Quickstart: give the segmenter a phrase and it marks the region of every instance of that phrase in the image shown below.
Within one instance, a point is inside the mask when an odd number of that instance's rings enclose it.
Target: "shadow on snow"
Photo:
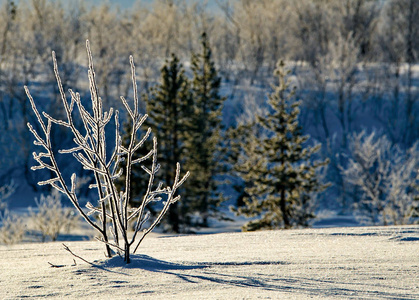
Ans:
[[[380,291],[373,289],[379,287],[392,290],[392,287],[381,284],[371,286],[370,284],[361,282],[349,282],[345,280],[338,280],[330,278],[326,279],[318,279],[299,277],[293,277],[286,273],[280,274],[280,269],[276,268],[269,274],[241,275],[246,274],[246,270],[242,271],[240,275],[232,274],[226,270],[230,268],[238,267],[267,266],[265,267],[287,265],[290,263],[278,261],[230,262],[208,262],[190,263],[186,262],[178,263],[169,262],[161,260],[145,255],[131,255],[132,260],[130,264],[126,265],[121,257],[116,256],[108,260],[97,263],[97,267],[104,270],[114,272],[112,268],[138,269],[175,276],[190,284],[198,284],[201,282],[210,282],[223,285],[247,288],[255,288],[265,290],[283,292],[300,292],[310,295],[345,297],[356,299],[360,297],[375,295],[383,299],[415,299],[415,296],[404,293]],[[278,272],[276,275],[274,270]],[[131,276],[125,273],[120,273]]]

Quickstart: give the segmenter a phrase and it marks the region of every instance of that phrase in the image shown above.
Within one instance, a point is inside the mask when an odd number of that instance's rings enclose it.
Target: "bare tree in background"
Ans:
[[[419,43],[417,37],[419,34],[419,2],[414,0],[391,0],[386,3],[382,12],[381,25],[381,30],[379,40],[384,61],[388,63],[387,72],[391,77],[388,82],[391,84],[391,101],[393,102],[392,111],[401,115],[392,115],[396,118],[390,118],[392,123],[399,119],[403,123],[391,126],[396,129],[401,128],[399,135],[402,139],[397,142],[402,142],[408,145],[413,143],[417,136],[417,131],[418,127],[416,117],[417,112],[415,105],[419,97],[419,93],[414,89],[413,76],[413,65],[419,60]]]
[[[334,16],[327,7],[325,1],[315,1],[301,0],[293,2],[293,18],[292,18],[290,31],[292,34],[290,38],[291,43],[293,43],[292,47],[295,51],[293,58],[308,62],[311,66],[316,66],[318,58],[327,54],[330,41],[333,41],[333,29]]]
[[[7,100],[5,90],[3,83],[6,77],[6,73],[4,69],[7,62],[6,58],[6,54],[8,50],[8,45],[12,39],[11,35],[16,17],[16,7],[14,3],[7,1],[4,5],[1,11],[0,16],[0,32],[1,36],[0,51],[0,114],[2,117],[2,123],[0,128],[7,130],[9,126],[8,121],[10,118],[10,111],[7,107],[12,103],[7,104]]]
[[[97,44],[97,50],[93,53],[98,62],[97,70],[101,75],[97,80],[100,87],[100,92],[103,98],[105,108],[114,107],[118,108],[120,103],[117,103],[117,101],[111,102],[111,99],[117,99],[122,89],[124,76],[123,63],[120,58],[128,55],[129,48],[127,44],[129,40],[129,31],[124,30],[122,22],[118,17],[118,12],[112,10],[108,3],[89,13],[86,17],[88,36],[91,40],[95,40]]]
[[[344,36],[350,36],[353,40],[357,48],[356,50],[361,60],[367,61],[373,59],[375,54],[374,52],[373,45],[374,40],[373,37],[376,33],[379,13],[379,2],[374,0],[343,0],[341,1],[330,1],[329,6],[331,10],[337,12],[340,20],[338,27],[340,33]]]
[[[343,143],[343,147],[346,147],[346,136],[352,129],[351,127],[353,119],[353,90],[357,79],[356,74],[358,59],[358,48],[355,44],[353,39],[350,35],[345,37],[339,35],[336,41],[331,43],[329,52],[332,69],[330,69],[330,75],[331,82],[336,90],[335,91],[337,95],[337,115],[341,126]]]

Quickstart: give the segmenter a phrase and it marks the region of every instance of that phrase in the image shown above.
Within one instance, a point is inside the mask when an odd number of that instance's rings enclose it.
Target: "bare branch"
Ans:
[[[79,256],[72,252],[68,246],[64,244],[63,245],[64,249],[77,258],[93,266],[97,266],[96,265]]]
[[[146,160],[152,156],[154,152],[152,149],[149,153],[142,157],[132,161],[132,164],[136,164],[142,162]]]
[[[103,112],[103,105],[96,82],[92,56],[89,41],[85,41],[88,59],[88,77],[92,108],[88,110],[81,102],[80,94],[73,92],[70,88],[71,101],[67,101],[59,74],[55,52],[52,52],[54,71],[62,102],[66,115],[66,120],[57,119],[45,112],[39,113],[29,90],[25,88],[33,110],[42,129],[44,138],[41,137],[32,125],[28,123],[28,127],[35,139],[34,144],[43,147],[44,151],[32,154],[39,165],[32,166],[32,170],[47,169],[56,174],[50,179],[39,181],[39,185],[50,185],[68,197],[83,218],[94,228],[101,233],[101,237],[97,239],[106,245],[107,256],[111,256],[111,247],[124,254],[125,261],[129,263],[130,246],[134,243],[137,234],[150,217],[149,212],[145,213],[145,206],[152,201],[162,201],[162,195],[167,195],[167,200],[157,219],[144,231],[137,248],[145,236],[157,225],[172,203],[176,202],[181,196],[174,196],[178,187],[189,177],[189,172],[179,181],[180,166],[178,163],[176,176],[172,187],[164,187],[161,182],[156,189],[152,189],[155,177],[161,166],[157,162],[157,139],[153,137],[153,149],[140,158],[133,159],[134,154],[145,142],[152,132],[149,127],[142,139],[137,142],[137,132],[149,116],[139,114],[139,102],[134,61],[130,55],[131,76],[134,95],[134,109],[132,110],[125,98],[121,97],[122,102],[132,120],[132,126],[131,135],[128,146],[123,146],[120,131],[119,112],[110,108],[108,112]],[[98,207],[93,206],[89,201],[86,206],[88,213],[81,208],[76,194],[77,178],[75,172],[71,175],[69,187],[63,177],[51,146],[51,128],[56,125],[65,127],[70,129],[76,146],[69,149],[59,150],[59,154],[71,154],[86,170],[90,170],[94,174],[95,183],[89,185],[89,189],[96,188],[98,195]],[[149,159],[153,159],[151,169],[142,166],[149,176],[147,189],[140,207],[133,209],[128,208],[131,195],[131,174],[133,165]],[[106,154],[107,148],[106,127],[109,123],[115,112],[115,134],[114,143],[110,156]],[[137,221],[132,239],[128,242],[128,223],[135,217]],[[77,116],[81,119],[82,128],[78,129],[73,120],[72,114],[75,107],[79,110]],[[126,177],[125,187],[120,190],[117,189],[115,181],[122,176]],[[88,216],[98,212],[101,224],[97,224]],[[108,222],[110,232],[114,238],[114,242],[110,243],[107,234]],[[125,174],[119,163],[126,161]],[[74,255],[68,247],[64,245],[65,249],[75,256],[87,262],[79,256]],[[119,236],[123,239],[124,245],[120,246]],[[46,124],[41,116],[48,120]]]

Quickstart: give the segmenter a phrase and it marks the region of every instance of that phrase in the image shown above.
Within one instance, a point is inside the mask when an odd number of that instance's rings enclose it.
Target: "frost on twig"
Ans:
[[[134,159],[135,152],[140,149],[152,133],[149,128],[143,137],[138,138],[139,129],[148,117],[139,113],[139,102],[133,57],[130,55],[131,75],[133,90],[133,109],[126,98],[121,97],[123,105],[128,112],[128,116],[132,124],[128,146],[123,146],[120,132],[119,117],[119,112],[115,110],[104,111],[101,98],[98,90],[89,41],[85,41],[88,59],[88,75],[91,103],[91,111],[81,102],[80,94],[69,90],[71,100],[67,100],[60,78],[56,59],[54,51],[52,55],[55,75],[66,117],[66,120],[58,120],[44,112],[40,113],[37,108],[28,88],[24,87],[40,127],[40,133],[28,122],[28,127],[35,139],[34,144],[43,147],[42,151],[34,152],[33,156],[38,165],[32,167],[32,170],[48,169],[53,175],[50,179],[38,182],[42,185],[50,185],[68,197],[80,214],[102,236],[98,239],[105,244],[108,257],[112,256],[111,248],[123,254],[126,264],[130,262],[130,252],[131,246],[135,245],[135,251],[146,235],[153,230],[167,211],[169,206],[181,198],[175,193],[189,175],[180,176],[180,165],[178,164],[175,178],[172,186],[163,187],[162,185],[154,186],[155,176],[160,167],[157,161],[157,139],[153,137],[153,148],[145,156]],[[51,138],[51,129],[53,125],[63,126],[71,130],[75,146],[69,149],[60,150],[59,153],[72,155],[84,169],[90,171],[96,182],[88,187],[97,191],[98,206],[88,203],[87,212],[80,206],[75,187],[77,183],[77,177],[74,173],[70,179],[70,185],[61,172],[54,153]],[[135,208],[129,207],[131,192],[131,173],[133,164],[141,163],[147,160],[152,160],[151,169],[142,167],[149,176],[148,184],[141,204]],[[158,201],[165,200],[162,210],[148,228],[143,228],[148,218],[146,207],[151,201]],[[108,126],[113,116],[115,123],[115,137],[111,141],[106,135]],[[129,239],[128,235],[129,223],[131,219],[136,220],[134,232]],[[125,185],[119,190],[115,183],[119,178],[125,178]],[[73,118],[75,109],[83,127],[79,128]],[[111,152],[107,153],[111,142],[113,146]],[[109,226],[113,241],[109,238],[108,229]],[[120,163],[125,160],[125,167]],[[140,241],[135,242],[138,236]]]

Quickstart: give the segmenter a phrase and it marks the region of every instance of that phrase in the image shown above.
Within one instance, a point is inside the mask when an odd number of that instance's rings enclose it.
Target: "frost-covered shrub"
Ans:
[[[11,183],[0,187],[0,211],[3,211],[7,209],[7,203],[4,201],[8,198],[13,194],[16,188],[16,186],[13,181]]]
[[[51,194],[47,196],[41,195],[40,199],[35,199],[37,206],[37,210],[30,210],[31,219],[35,227],[35,229],[41,231],[42,241],[44,242],[48,236],[52,241],[56,241],[59,235],[63,230],[67,232],[72,228],[76,226],[78,219],[78,215],[74,211],[74,209],[67,207],[63,207],[61,201],[61,194],[57,190],[53,190]]]
[[[4,201],[8,198],[15,192],[16,186],[13,181],[11,183],[0,187],[0,243],[8,245],[17,243],[21,242],[26,231],[25,226],[21,218],[16,215],[11,213],[7,208],[7,203]]]
[[[356,215],[362,223],[378,225],[387,225],[392,224],[396,225],[409,224],[414,221],[414,203],[416,194],[417,176],[419,164],[418,145],[416,144],[404,151],[399,147],[391,143],[385,136],[377,137],[374,132],[368,135],[364,131],[350,136],[350,149],[352,157],[349,160],[348,166],[341,170],[344,178],[354,189],[355,196],[357,200],[354,205]]]
[[[18,243],[22,241],[26,230],[26,227],[23,222],[22,218],[16,215],[11,213],[6,209],[3,214],[0,213],[0,243],[3,244],[9,245]]]
[[[79,213],[101,236],[98,240],[105,244],[107,257],[112,255],[111,248],[123,256],[126,263],[130,263],[130,249],[135,246],[134,253],[146,235],[153,230],[160,221],[171,205],[181,198],[175,193],[189,175],[189,171],[180,178],[180,163],[176,164],[175,177],[171,186],[163,187],[163,183],[155,184],[154,179],[161,166],[157,162],[157,139],[153,137],[153,148],[146,154],[138,158],[134,156],[151,134],[151,129],[139,131],[148,116],[140,114],[135,68],[132,56],[130,58],[134,108],[133,109],[125,98],[121,97],[122,103],[126,110],[128,118],[131,122],[131,130],[128,146],[123,146],[120,132],[119,111],[111,109],[104,112],[102,99],[99,94],[89,42],[87,40],[86,44],[88,59],[88,76],[91,100],[91,109],[82,102],[80,94],[69,90],[71,100],[67,100],[59,74],[55,53],[52,51],[54,70],[65,114],[65,120],[59,120],[44,112],[40,114],[26,85],[25,90],[37,119],[40,129],[36,130],[32,125],[28,123],[29,129],[35,137],[34,144],[43,148],[41,152],[34,152],[33,156],[39,165],[32,166],[32,170],[46,169],[54,176],[50,179],[38,182],[39,185],[50,185],[67,196]],[[88,213],[83,210],[79,202],[79,194],[76,190],[77,182],[77,177],[74,172],[69,179],[64,177],[53,150],[54,146],[51,136],[51,127],[57,125],[65,127],[73,137],[74,145],[71,149],[59,150],[60,154],[71,154],[96,181],[88,187],[97,191],[97,206],[89,202],[86,206]],[[147,160],[151,160],[150,167],[141,166],[149,177],[146,190],[142,193],[142,201],[138,207],[129,207],[132,182],[131,178],[133,165],[141,163]],[[153,222],[147,222],[150,214],[145,207],[151,202],[163,200],[163,207]],[[132,234],[128,235],[129,222],[136,219],[136,225]],[[121,178],[125,179],[124,184],[118,189],[116,183]],[[115,127],[108,130],[109,124],[113,117]],[[66,169],[71,168],[71,163],[67,163]],[[113,241],[109,238],[109,234],[113,236]],[[74,118],[81,119],[76,123]],[[140,132],[145,134],[140,138]],[[125,160],[124,166],[120,163]]]

